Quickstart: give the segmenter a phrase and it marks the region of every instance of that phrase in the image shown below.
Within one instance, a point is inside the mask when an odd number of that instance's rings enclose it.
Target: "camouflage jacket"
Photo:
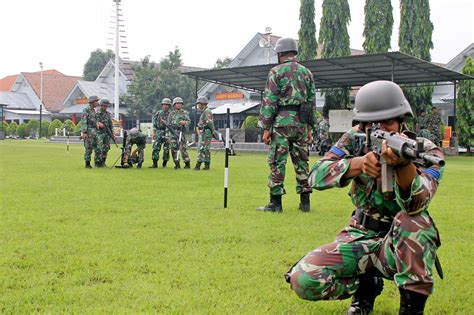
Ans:
[[[137,145],[138,148],[144,149],[146,145],[146,136],[141,132],[140,131],[137,135],[131,136],[133,135],[128,135],[126,141],[127,144],[133,145],[133,144]]]
[[[315,86],[313,76],[310,70],[298,63],[293,56],[282,63],[272,68],[269,73],[264,94],[263,103],[260,110],[259,123],[260,127],[268,130],[272,127],[296,126],[300,127],[304,125],[299,120],[299,113],[295,110],[285,110],[285,106],[298,106],[304,103],[308,103],[315,104]]]
[[[166,124],[171,112],[169,109],[166,113],[164,110],[159,110],[154,114],[152,118],[153,132],[156,134],[157,131],[165,131],[166,129]]]
[[[96,117],[97,113],[96,113],[95,109],[90,106],[88,106],[83,110],[81,118],[81,131],[87,133],[89,129],[96,129],[97,118]]]
[[[318,129],[317,134],[319,138],[323,139],[327,139],[329,136],[329,127],[330,129],[329,121],[323,118],[319,123],[318,125]]]
[[[351,188],[349,194],[356,208],[355,213],[363,212],[375,219],[390,222],[399,211],[404,211],[410,214],[415,214],[427,209],[429,204],[435,193],[442,176],[444,168],[436,165],[432,165],[428,167],[415,163],[417,170],[417,174],[413,180],[409,196],[403,196],[394,178],[394,192],[382,194],[381,189],[381,178],[372,178],[363,173],[352,179],[344,179],[343,176],[349,168],[351,159],[356,155],[360,147],[360,138],[355,137],[358,131],[356,126],[341,137],[337,142],[312,169],[309,180],[312,187],[321,190],[336,187],[345,187],[352,181]],[[444,158],[442,151],[430,141],[425,138],[424,147],[427,152],[440,158]]]
[[[186,126],[189,124],[190,120],[189,115],[187,111],[183,109],[179,109],[181,110],[174,110],[169,114],[167,122],[170,126],[176,129],[180,128],[180,121],[186,121]]]
[[[108,134],[106,130],[107,127],[111,134],[113,129],[112,120],[112,114],[107,111],[99,111],[96,115],[97,122],[100,122],[104,124],[105,126],[104,128],[100,128],[98,129],[98,133],[101,133]]]
[[[212,112],[209,108],[205,108],[207,109],[204,109],[200,116],[199,122],[198,123],[198,128],[201,130],[209,130],[212,132],[214,131],[213,116]]]

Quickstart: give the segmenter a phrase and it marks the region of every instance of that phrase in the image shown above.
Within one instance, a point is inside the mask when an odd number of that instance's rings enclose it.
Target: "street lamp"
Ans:
[[[40,62],[39,63],[41,69],[40,76],[40,106],[39,125],[39,138],[42,138],[42,114],[43,100],[42,102],[43,94],[43,64],[44,63]]]

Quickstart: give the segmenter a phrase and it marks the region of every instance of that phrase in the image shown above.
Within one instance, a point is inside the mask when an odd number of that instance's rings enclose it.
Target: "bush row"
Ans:
[[[7,136],[24,138],[29,137],[35,137],[39,135],[39,123],[36,119],[32,119],[26,123],[17,124],[14,120],[9,125],[7,122],[3,122],[3,129]],[[81,126],[80,122],[76,125],[69,119],[63,122],[57,119],[56,119],[51,122],[43,121],[41,125],[41,130],[42,135],[50,137],[55,135],[55,129],[58,128],[61,135],[64,128],[69,131],[70,135],[80,135]]]

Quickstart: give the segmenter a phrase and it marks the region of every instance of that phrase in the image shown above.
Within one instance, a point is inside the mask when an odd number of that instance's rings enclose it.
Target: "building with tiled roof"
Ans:
[[[0,79],[0,92],[6,92],[10,91],[18,76],[19,75],[9,75],[11,76],[7,76],[2,79]]]

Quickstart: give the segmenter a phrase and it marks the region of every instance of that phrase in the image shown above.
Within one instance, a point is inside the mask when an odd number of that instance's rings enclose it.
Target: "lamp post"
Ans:
[[[43,94],[43,64],[44,63],[40,62],[39,63],[41,69],[40,76],[40,106],[39,125],[39,138],[42,138],[42,116],[43,100],[42,102]]]

